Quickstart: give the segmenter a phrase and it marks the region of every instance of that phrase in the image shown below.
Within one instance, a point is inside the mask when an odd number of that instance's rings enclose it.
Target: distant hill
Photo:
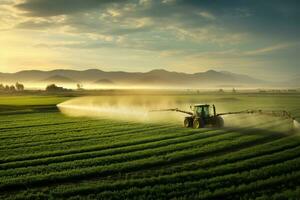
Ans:
[[[57,83],[73,83],[77,82],[72,79],[61,75],[55,75],[53,76],[52,76],[43,80],[41,80],[42,82]]]
[[[53,82],[73,83],[77,82],[84,83],[112,84],[129,85],[140,85],[159,86],[161,85],[179,87],[216,87],[229,85],[227,87],[252,86],[259,86],[269,84],[265,81],[248,76],[224,71],[207,70],[209,71],[190,74],[186,73],[168,71],[163,69],[158,69],[147,72],[130,72],[116,71],[108,72],[96,69],[91,69],[82,71],[57,69],[58,70],[46,71],[32,70],[26,71],[22,71],[15,73],[0,73],[0,82],[10,81],[11,82],[42,82]]]
[[[93,82],[96,84],[103,84],[107,85],[114,84],[114,82],[108,79],[100,79],[100,80]]]

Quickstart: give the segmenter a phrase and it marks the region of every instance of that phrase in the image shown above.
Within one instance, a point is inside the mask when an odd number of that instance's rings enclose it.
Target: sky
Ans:
[[[190,73],[201,72],[212,69],[220,71],[227,71],[244,74],[267,80],[288,79],[300,76],[300,0],[150,0],[0,0],[0,72],[14,72],[33,69],[42,70],[50,70],[59,68],[81,70],[96,68],[107,71],[115,71],[144,72],[157,69]]]

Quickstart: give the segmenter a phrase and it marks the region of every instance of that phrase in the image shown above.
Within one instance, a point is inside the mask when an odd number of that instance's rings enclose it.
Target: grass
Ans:
[[[240,127],[233,126],[222,129],[184,129],[177,122],[166,123],[142,123],[131,121],[126,122],[102,118],[97,119],[82,117],[69,117],[62,114],[58,111],[55,105],[70,98],[62,96],[18,96],[0,96],[0,199],[145,199],[279,199],[298,198],[300,185],[300,134],[283,132],[282,127],[286,120],[261,118],[255,122],[247,120],[243,115],[240,120],[245,120],[245,125]],[[299,121],[300,115],[299,94],[225,94],[221,95],[211,94],[203,95],[173,95],[178,101],[191,103],[200,102],[215,103],[220,112],[262,108],[267,109],[285,109],[291,112]]]

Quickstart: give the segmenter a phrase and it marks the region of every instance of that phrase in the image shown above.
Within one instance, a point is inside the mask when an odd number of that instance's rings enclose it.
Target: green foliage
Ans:
[[[1,96],[0,101],[1,108],[0,114],[0,199],[7,199],[188,199],[298,199],[300,192],[300,136],[296,134],[285,134],[279,131],[284,122],[280,119],[249,123],[242,127],[234,127],[222,129],[186,129],[177,124],[123,122],[106,119],[78,118],[67,117],[59,113],[55,106],[69,97],[43,96]],[[247,107],[257,107],[276,108],[280,106],[292,112],[299,119],[300,113],[299,96],[256,95],[250,96],[237,93],[233,97],[223,93],[221,97],[214,95],[177,96],[178,99],[204,99],[208,101],[215,99],[222,109],[235,110]]]

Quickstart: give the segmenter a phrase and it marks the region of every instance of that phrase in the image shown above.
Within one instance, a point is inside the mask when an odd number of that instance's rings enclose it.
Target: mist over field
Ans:
[[[157,95],[147,95],[139,94],[137,95],[117,95],[97,96],[79,97],[68,100],[57,105],[57,106],[62,113],[68,116],[75,117],[89,117],[97,119],[110,119],[124,121],[134,121],[142,123],[149,123],[158,122],[163,123],[182,124],[183,118],[189,115],[183,113],[172,111],[160,111],[160,110],[177,108],[186,111],[193,112],[190,107],[196,104],[214,103],[217,108],[217,113],[222,113],[232,111],[236,111],[256,109],[271,110],[278,105],[276,101],[270,102],[268,106],[264,105],[260,107],[256,105],[250,105],[244,104],[243,99],[240,95],[223,97],[224,95],[205,96],[201,95],[199,97],[195,96],[188,98],[184,96],[168,95],[155,94]],[[239,128],[252,126],[255,127],[259,127],[263,124],[267,123],[274,124],[280,120],[281,127],[276,126],[275,131],[284,133],[288,132],[292,129],[299,130],[299,123],[295,120],[282,118],[274,116],[270,116],[255,114],[240,114],[236,115],[224,116],[225,124],[226,127],[239,127]],[[232,108],[232,104],[239,104],[236,108]],[[269,126],[267,129],[272,130]]]

